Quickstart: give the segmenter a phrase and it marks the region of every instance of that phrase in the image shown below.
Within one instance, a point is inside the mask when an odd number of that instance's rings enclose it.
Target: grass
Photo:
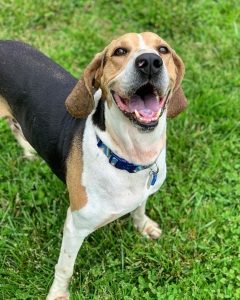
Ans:
[[[68,0],[58,1],[9,0],[0,2],[0,38],[23,40],[35,46],[77,76],[95,53],[101,50],[113,37],[126,32],[154,31],[166,39],[182,57],[187,68],[183,86],[189,101],[189,108],[185,113],[168,123],[168,177],[162,189],[149,200],[148,213],[154,219],[159,221],[164,232],[162,238],[156,242],[145,240],[134,231],[130,218],[123,218],[92,234],[84,243],[78,256],[71,285],[72,299],[125,299],[240,299],[240,221],[239,212],[240,206],[239,157],[240,151],[239,134],[240,130],[239,111],[240,66],[239,62],[240,44],[240,9],[238,1],[183,0],[141,1],[134,0],[114,1],[101,0],[97,1]],[[52,174],[44,162],[39,159],[33,162],[26,161],[22,156],[22,152],[14,140],[5,121],[1,119],[0,124],[0,287],[0,299],[44,299],[53,278],[53,269],[59,253],[63,224],[68,203],[65,186]]]

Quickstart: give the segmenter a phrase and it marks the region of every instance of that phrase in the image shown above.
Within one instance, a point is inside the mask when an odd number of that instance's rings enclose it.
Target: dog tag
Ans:
[[[154,186],[155,182],[156,184],[157,176],[158,172],[156,172],[152,170],[149,172],[149,176],[147,184],[147,187],[149,190],[150,186]]]

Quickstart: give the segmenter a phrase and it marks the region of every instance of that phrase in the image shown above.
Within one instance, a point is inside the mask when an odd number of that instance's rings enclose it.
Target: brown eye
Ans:
[[[113,56],[122,56],[126,54],[127,54],[128,50],[127,52],[127,49],[123,48],[118,48],[114,51]]]
[[[158,49],[159,53],[161,54],[165,54],[169,53],[169,49],[165,46],[160,46]]]

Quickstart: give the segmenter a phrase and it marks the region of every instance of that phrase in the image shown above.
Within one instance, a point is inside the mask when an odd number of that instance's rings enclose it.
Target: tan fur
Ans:
[[[128,62],[131,55],[139,49],[139,40],[137,35],[133,33],[129,33],[124,35],[117,39],[112,41],[106,48],[106,52],[105,59],[106,62],[103,70],[103,74],[101,80],[101,87],[103,90],[107,89],[109,82],[113,80],[118,74],[122,72]],[[128,54],[127,54],[123,56],[113,56],[114,51],[118,48],[125,48],[128,50]]]
[[[151,32],[142,32],[140,35],[142,36],[144,41],[147,46],[155,48],[159,47],[159,45],[164,45],[168,46],[168,44],[160,37],[156,34]]]
[[[155,34],[147,32],[141,34],[144,40],[147,45],[156,49],[160,46],[159,45],[168,47],[171,53],[167,54],[162,54],[160,55],[164,62],[167,68],[170,79],[172,92],[171,93],[168,105],[167,116],[170,117],[175,117],[187,107],[187,101],[183,91],[180,85],[183,78],[185,69],[184,70],[184,65],[181,59],[171,47],[164,40],[160,38]]]
[[[97,78],[102,75],[100,72],[100,68],[102,64],[104,53],[98,53],[84,71],[82,78],[78,82],[70,94],[67,98],[65,104],[67,109],[72,116],[79,118],[85,117],[90,114],[94,107],[93,90],[94,86],[96,88],[100,87]]]
[[[138,34],[134,33],[128,33],[114,40],[100,53],[99,52],[85,70],[82,77],[68,97],[66,101],[67,110],[75,117],[85,117],[90,114],[94,107],[93,92],[93,87],[97,88],[100,87],[102,91],[102,98],[106,100],[109,106],[111,106],[112,98],[110,92],[109,84],[125,67],[132,54],[140,49]],[[160,55],[166,65],[170,79],[171,97],[168,106],[168,117],[173,117],[183,111],[187,105],[186,99],[180,86],[184,73],[184,65],[181,59],[175,52],[164,40],[154,33],[148,32],[144,32],[139,35],[141,35],[146,46],[157,51],[161,45],[169,48],[169,53]],[[114,56],[113,53],[119,47],[128,49],[128,54],[121,56]],[[113,82],[114,90],[124,98],[124,91],[118,91],[118,83]]]
[[[86,205],[87,203],[87,195],[85,189],[85,187],[81,185],[83,168],[83,165],[81,149],[81,144],[78,138],[75,138],[72,145],[70,153],[67,160],[67,168],[66,181],[69,193],[70,205],[72,211],[76,211],[80,209]]]
[[[171,118],[175,117],[184,110],[187,106],[187,101],[182,88],[180,87],[174,91],[170,99],[168,106],[167,116]]]
[[[0,117],[12,117],[12,115],[11,110],[6,100],[0,95]]]
[[[174,87],[172,91],[172,95],[170,97],[168,105],[167,116],[170,117],[174,117],[176,116],[184,110],[187,106],[187,100],[183,91],[181,84],[184,74],[185,70],[184,65],[180,57],[172,50],[172,55],[175,67],[175,71],[176,77]]]

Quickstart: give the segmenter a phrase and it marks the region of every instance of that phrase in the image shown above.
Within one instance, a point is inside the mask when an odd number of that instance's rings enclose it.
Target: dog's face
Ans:
[[[96,55],[94,59],[85,70],[83,76],[67,99],[66,106],[70,113],[76,117],[83,117],[89,114],[94,107],[93,96],[92,98],[93,87],[97,88],[100,87],[102,91],[102,99],[106,100],[109,108],[113,105],[118,109],[129,119],[135,124],[143,129],[154,129],[165,109],[168,109],[168,116],[173,117],[183,110],[186,106],[186,100],[180,85],[184,72],[184,66],[181,60],[166,42],[157,35],[153,33],[146,32],[140,34],[132,33],[126,34],[113,41],[100,53]]]

